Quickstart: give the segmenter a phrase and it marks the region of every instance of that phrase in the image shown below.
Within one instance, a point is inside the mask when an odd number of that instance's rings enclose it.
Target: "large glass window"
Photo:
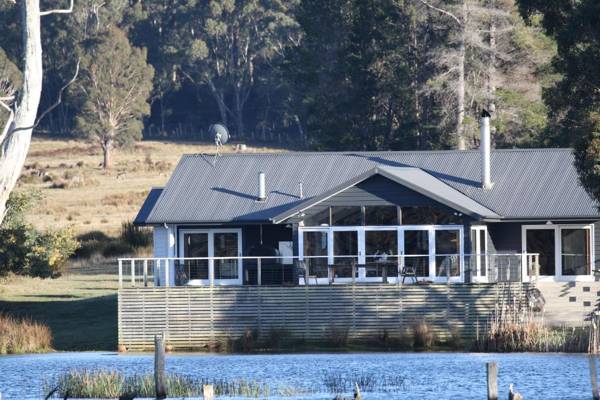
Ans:
[[[454,277],[460,275],[460,230],[436,230],[435,233],[436,269],[436,276],[443,277],[449,276]]]
[[[332,221],[332,225],[337,226],[358,226],[363,225],[362,220],[362,206],[332,206],[331,209]]]
[[[330,217],[330,207],[326,207],[326,208],[313,214],[306,217],[304,221],[305,226],[327,226],[331,224]]]
[[[429,249],[428,230],[404,230],[404,265],[408,268],[412,268],[418,277],[425,277],[429,276]]]
[[[183,235],[184,245],[184,252],[183,256],[186,258],[205,257],[209,257],[209,244],[208,233],[187,233]],[[179,277],[178,276],[177,281],[184,283],[189,280],[204,279],[208,279],[209,274],[208,260],[183,260],[183,271],[180,267],[175,270],[184,275]]]
[[[458,224],[462,224],[462,218],[448,210],[443,209],[439,207],[425,206],[421,206],[417,207],[401,207],[401,223],[404,225],[439,225]]]
[[[352,266],[358,264],[358,231],[334,231],[333,233],[334,267],[334,278],[352,278]],[[358,277],[358,268],[355,268],[355,276]]]
[[[214,269],[215,279],[238,279],[238,234],[234,232],[230,232],[222,233],[216,232],[213,237],[214,243],[214,257],[222,257],[227,259],[219,259],[214,261]]]
[[[543,276],[551,276],[555,275],[555,233],[554,229],[526,229],[526,253],[539,253],[539,261],[540,269],[539,274]]]
[[[591,270],[590,261],[590,230],[578,228],[565,228],[561,230],[561,249],[562,275],[589,275]]]
[[[366,277],[382,277],[385,270],[385,276],[397,276],[397,257],[398,251],[397,234],[397,230],[385,230],[381,231],[369,230],[365,230],[365,245]]]
[[[398,207],[394,206],[365,206],[365,225],[370,226],[376,226],[397,225],[399,224],[398,219]]]
[[[309,271],[309,275],[318,277],[319,278],[328,277],[328,261],[327,257],[328,253],[328,245],[327,232],[304,232],[303,241],[303,251],[304,256],[313,256],[304,259]]]

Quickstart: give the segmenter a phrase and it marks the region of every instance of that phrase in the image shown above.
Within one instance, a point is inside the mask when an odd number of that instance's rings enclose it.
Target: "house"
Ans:
[[[219,155],[199,154],[183,155],[165,187],[151,190],[135,220],[136,224],[151,226],[154,232],[154,258],[164,261],[155,283],[162,286],[195,285],[245,285],[268,284],[309,285],[355,282],[385,282],[392,283],[420,281],[441,282],[553,281],[594,281],[595,259],[599,239],[595,235],[600,217],[598,205],[582,187],[573,164],[574,157],[571,149],[517,149],[489,150],[489,119],[483,117],[482,149],[462,151],[328,152],[237,153]]]

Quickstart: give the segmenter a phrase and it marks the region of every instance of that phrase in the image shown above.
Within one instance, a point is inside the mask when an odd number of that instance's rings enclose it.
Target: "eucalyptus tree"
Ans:
[[[32,130],[40,121],[36,119],[41,95],[43,78],[41,31],[41,18],[54,14],[67,14],[73,11],[73,0],[68,9],[56,9],[40,11],[39,0],[19,0],[16,5],[20,12],[21,52],[22,83],[20,87],[3,94],[0,98],[0,106],[8,115],[0,132],[0,223],[4,218],[6,211],[6,203],[19,177],[30,146]]]
[[[207,2],[203,1],[182,3],[175,5],[165,13],[164,5],[147,3],[148,18],[161,34],[163,57],[170,57],[172,64],[167,73],[173,80],[184,78],[198,86],[207,87],[218,108],[221,120],[225,123],[233,122],[235,134],[239,137],[248,136],[244,124],[245,107],[257,81],[257,73],[269,74],[269,68],[278,58],[282,57],[286,47],[297,45],[299,40],[298,25],[292,16],[292,11],[299,0],[252,0],[243,2],[232,0],[215,0]]]
[[[111,155],[114,148],[141,138],[143,127],[143,117],[149,114],[148,98],[152,89],[153,68],[146,61],[146,50],[131,46],[125,33],[116,27],[112,27],[93,39],[82,55],[82,73],[76,89],[82,94],[82,109],[76,120],[79,133],[100,146],[103,153],[103,169],[111,168],[112,160]]]

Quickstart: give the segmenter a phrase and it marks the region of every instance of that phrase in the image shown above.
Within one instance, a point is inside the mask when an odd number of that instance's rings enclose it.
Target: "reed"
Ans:
[[[589,342],[589,327],[552,327],[547,325],[542,315],[537,314],[527,307],[518,307],[515,303],[498,305],[486,325],[484,333],[474,343],[475,350],[494,352],[587,352]]]
[[[48,392],[57,387],[56,396],[63,397],[68,393],[71,398],[117,398],[124,395],[152,398],[155,393],[154,378],[152,374],[128,375],[116,371],[96,370],[84,370],[67,372],[59,377],[56,382],[46,384],[45,390]],[[262,398],[272,396],[293,396],[298,395],[300,391],[287,387],[272,388],[265,384],[257,381],[216,379],[197,378],[176,374],[166,374],[166,390],[169,397],[201,397],[203,385],[209,384],[213,386],[216,396],[256,398]]]
[[[50,329],[44,324],[25,318],[17,318],[4,314],[0,314],[0,354],[11,354],[34,353],[46,352],[52,350],[52,335]]]

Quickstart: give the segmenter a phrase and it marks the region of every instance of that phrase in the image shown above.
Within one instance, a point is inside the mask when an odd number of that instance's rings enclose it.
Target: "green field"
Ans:
[[[0,311],[16,316],[23,316],[48,324],[53,335],[53,348],[57,350],[117,350],[117,291],[118,277],[114,274],[82,273],[85,271],[74,271],[55,279],[45,279],[18,277],[12,277],[0,282]]]

